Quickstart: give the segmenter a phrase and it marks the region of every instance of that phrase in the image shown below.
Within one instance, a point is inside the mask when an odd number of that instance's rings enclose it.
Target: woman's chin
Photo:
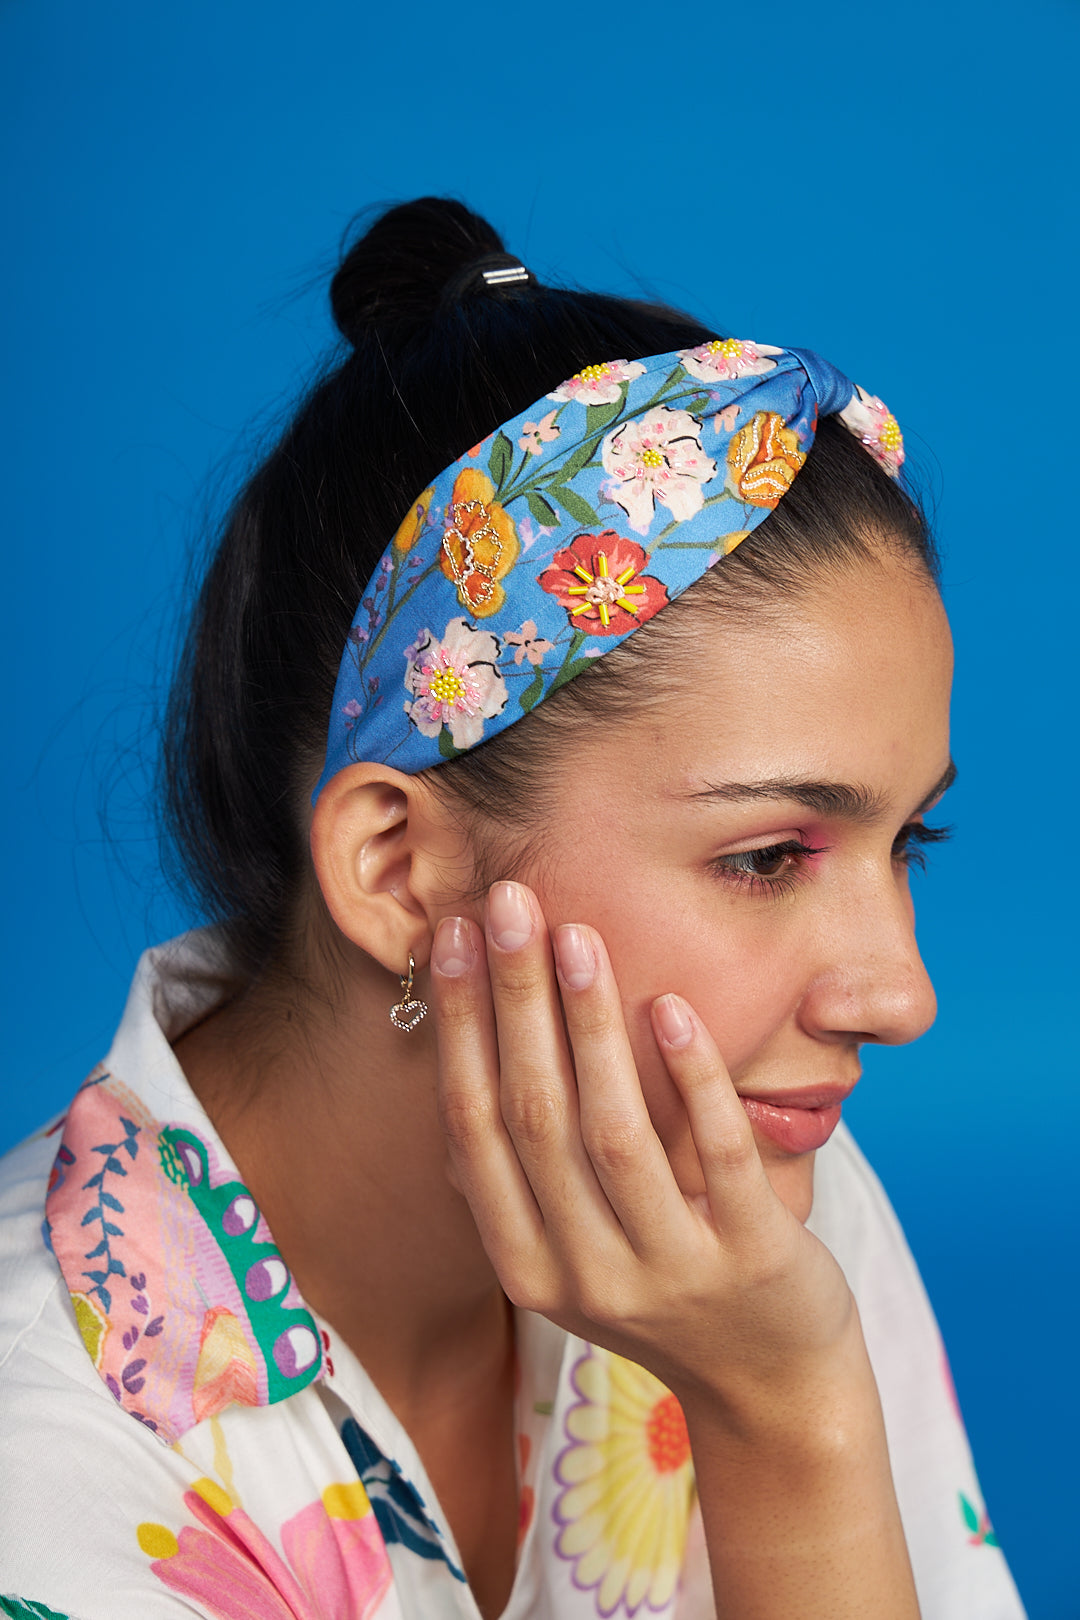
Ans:
[[[801,1223],[805,1223],[811,1211],[813,1199],[813,1178],[815,1154],[811,1152],[797,1155],[766,1153],[762,1154],[763,1164],[770,1182],[776,1194]]]

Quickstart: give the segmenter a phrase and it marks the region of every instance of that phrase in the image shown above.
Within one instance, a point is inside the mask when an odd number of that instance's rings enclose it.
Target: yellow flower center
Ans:
[[[465,684],[457,672],[451,668],[446,668],[435,674],[431,679],[429,689],[430,695],[438,702],[451,705],[465,696],[467,690]]]
[[[630,599],[634,595],[645,594],[645,586],[628,584],[637,570],[631,565],[616,576],[611,576],[608,558],[605,552],[599,552],[594,559],[595,575],[579,563],[573,570],[583,584],[568,587],[568,595],[585,598],[571,610],[571,617],[577,617],[591,607],[597,608],[602,625],[607,628],[611,620],[610,606],[615,605],[635,616],[639,606]]]
[[[685,1418],[681,1406],[673,1394],[668,1393],[655,1403],[646,1422],[646,1437],[649,1456],[658,1473],[663,1474],[674,1472],[686,1463],[690,1455],[690,1446]]]
[[[590,364],[574,375],[574,380],[589,383],[601,380],[608,374],[608,364]]]
[[[659,450],[652,448],[647,448],[641,451],[640,461],[643,466],[649,468],[656,468],[664,465],[664,458],[662,454]]]
[[[903,441],[902,433],[896,418],[890,413],[885,419],[879,434],[879,443],[886,452],[896,452],[902,447]]]
[[[705,347],[706,354],[713,356],[721,356],[728,359],[737,359],[743,354],[743,344],[738,340],[730,338],[723,340],[712,340]]]

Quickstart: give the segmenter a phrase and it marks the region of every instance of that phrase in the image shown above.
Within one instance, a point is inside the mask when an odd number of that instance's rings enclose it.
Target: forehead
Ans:
[[[903,796],[921,781],[924,790],[941,772],[948,758],[948,707],[952,668],[951,637],[937,590],[902,564],[888,560],[854,570],[758,611],[702,615],[684,648],[672,655],[681,666],[650,708],[650,748],[640,762],[647,776],[660,776],[664,790],[676,795],[699,788],[701,779],[756,779],[786,775],[864,782],[876,792]]]

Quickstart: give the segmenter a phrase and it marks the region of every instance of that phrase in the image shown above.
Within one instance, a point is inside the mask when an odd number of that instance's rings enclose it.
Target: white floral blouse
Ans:
[[[257,1207],[185,1080],[168,1043],[223,994],[215,937],[198,933],[145,955],[112,1049],[59,1121],[0,1160],[0,1614],[85,1620],[368,1620],[479,1620],[456,1545],[412,1442],[346,1345],[304,1303]],[[517,1438],[520,1515],[519,1562],[504,1620],[595,1620],[595,1616],[706,1620],[714,1612],[685,1425],[676,1399],[648,1373],[527,1313],[517,1313]],[[925,1620],[1022,1620],[1023,1611],[982,1505],[936,1325],[893,1211],[844,1128],[818,1156],[813,1227],[841,1261],[858,1300],[885,1410],[895,1477]]]

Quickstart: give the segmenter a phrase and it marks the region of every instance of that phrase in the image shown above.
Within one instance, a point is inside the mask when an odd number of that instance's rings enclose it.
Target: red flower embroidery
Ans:
[[[572,625],[591,634],[624,635],[653,616],[669,600],[665,586],[659,579],[640,573],[647,559],[643,547],[608,528],[597,535],[583,534],[576,537],[569,548],[556,552],[551,566],[538,577],[538,583],[567,609]]]

